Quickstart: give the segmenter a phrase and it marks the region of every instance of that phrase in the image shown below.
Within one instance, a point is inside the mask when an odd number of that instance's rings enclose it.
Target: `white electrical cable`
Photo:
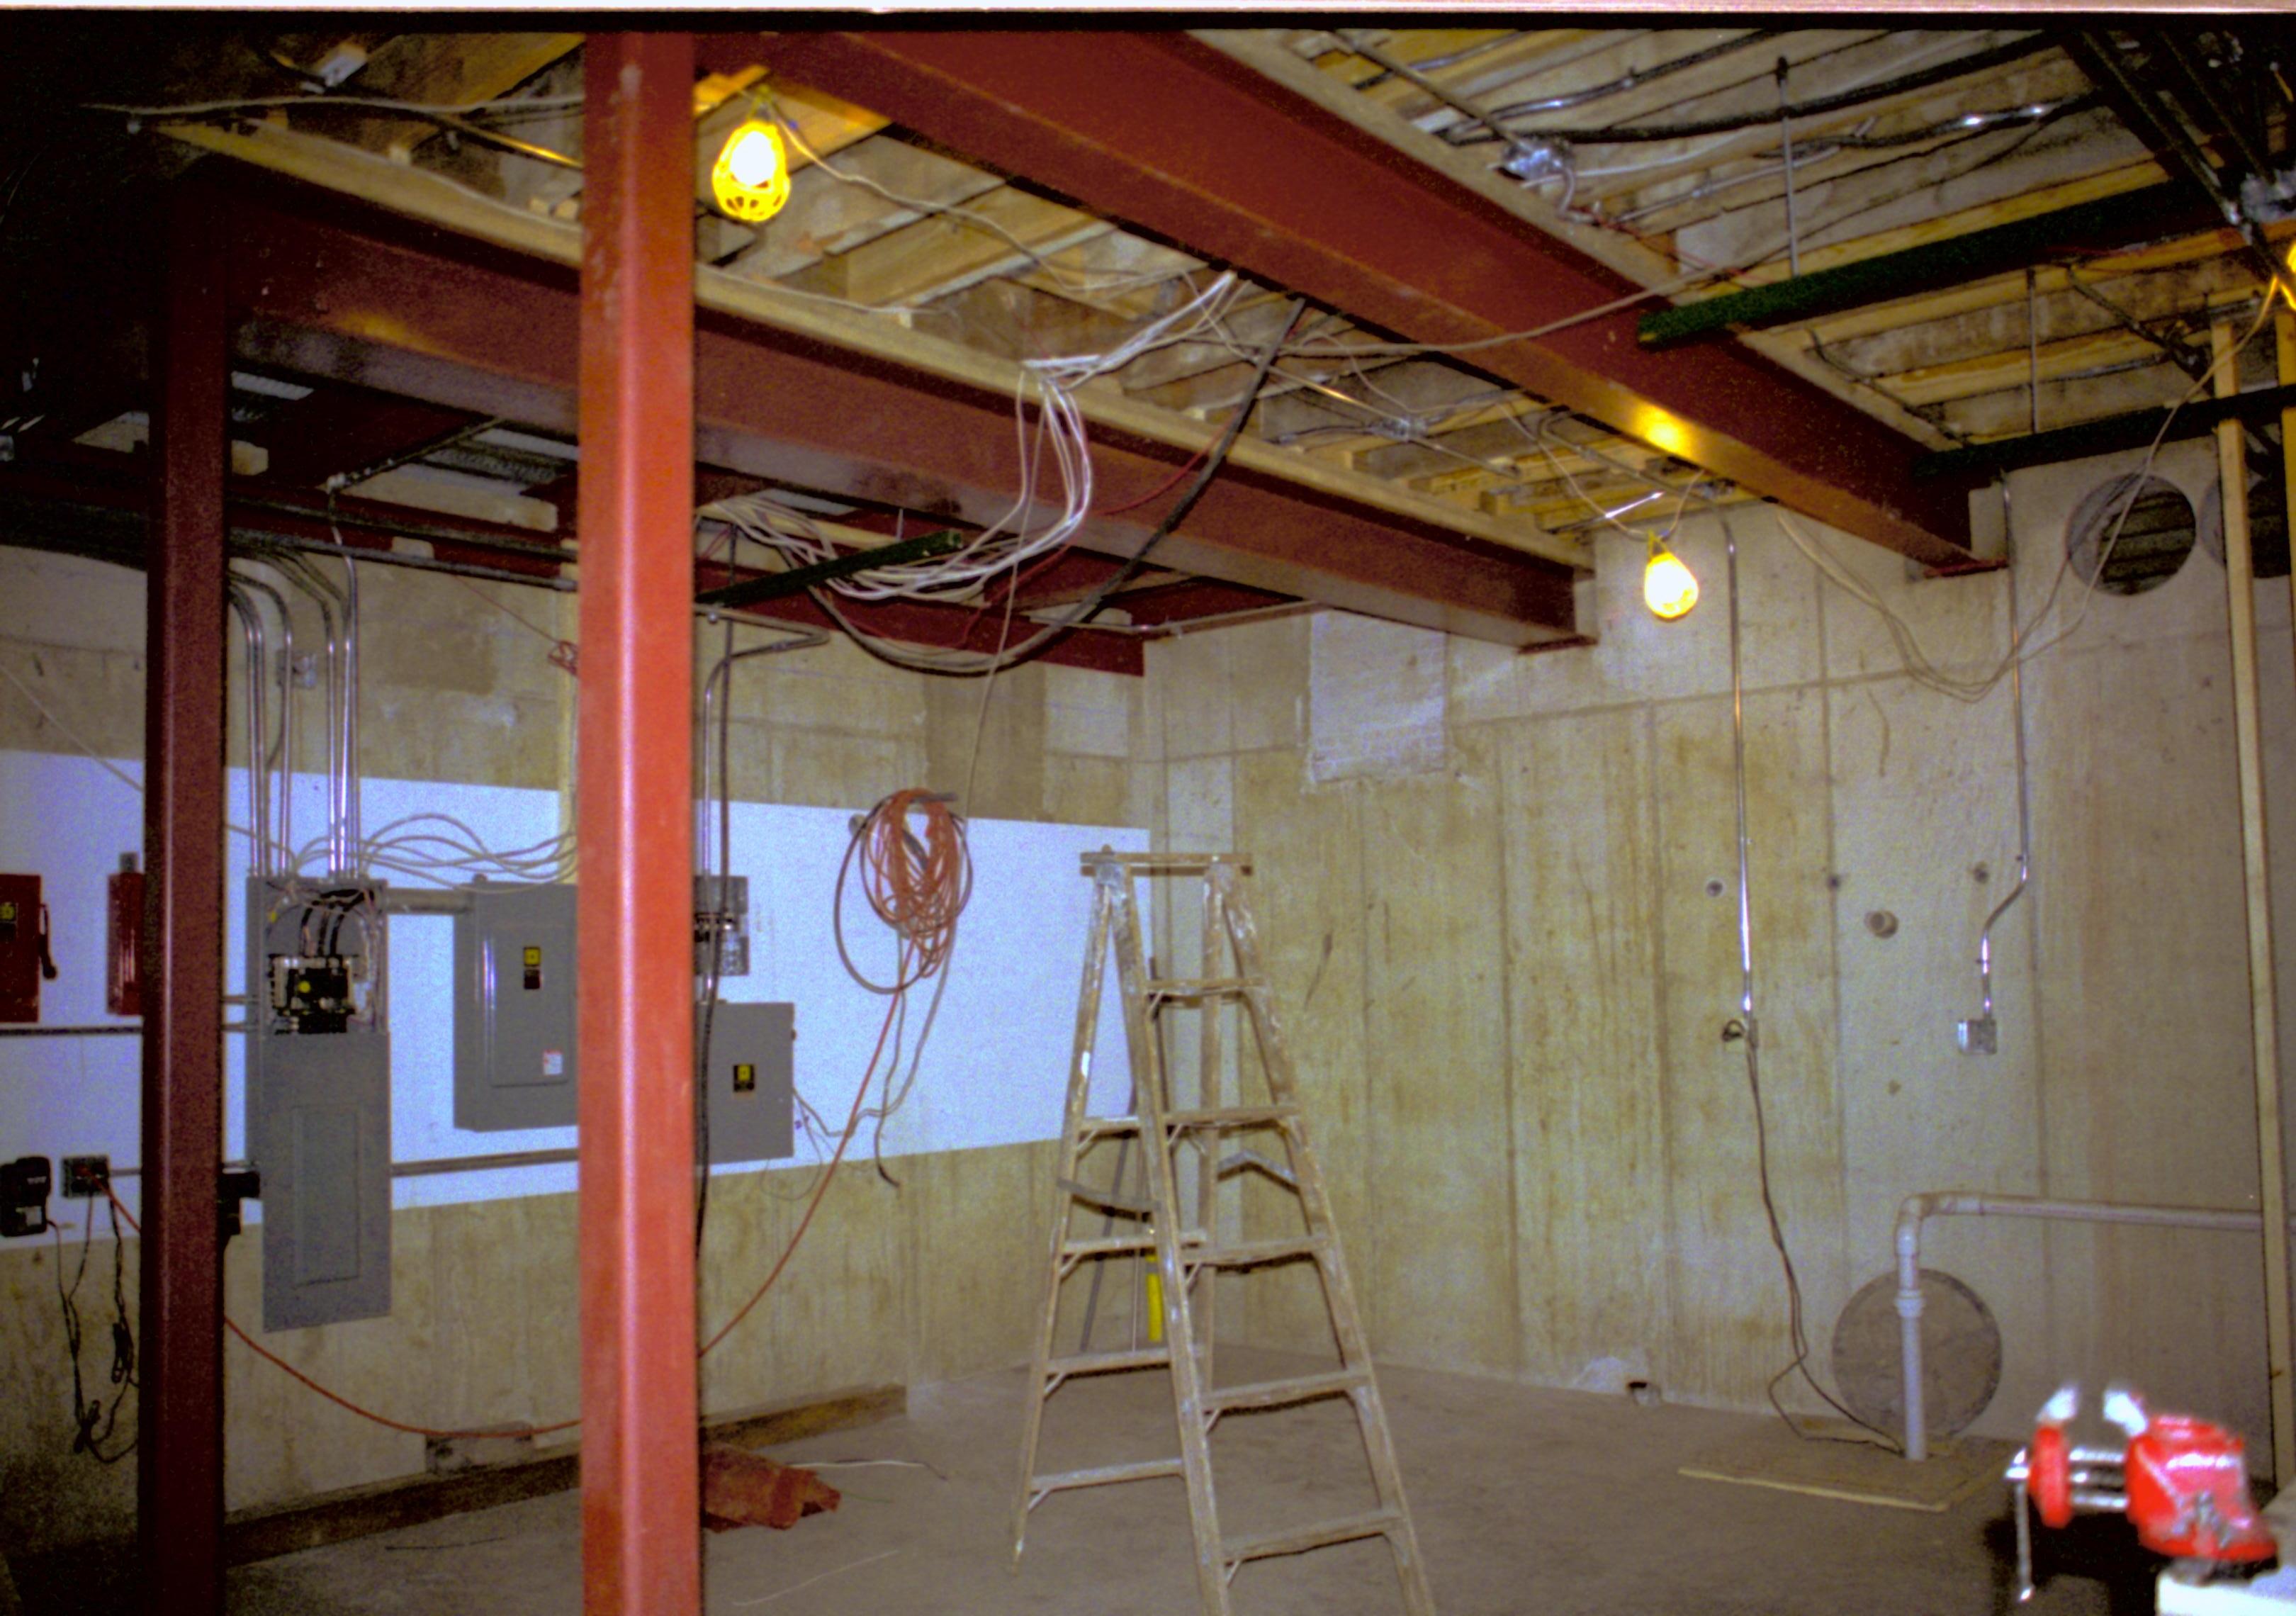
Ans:
[[[904,599],[951,601],[972,595],[990,580],[1068,544],[1090,513],[1094,477],[1085,417],[1075,394],[1086,382],[1120,369],[1153,348],[1198,339],[1215,327],[1219,308],[1238,284],[1233,273],[1218,275],[1206,289],[1105,352],[1058,356],[1025,361],[1014,400],[1014,428],[1022,478],[1013,503],[1003,514],[948,555],[863,570],[832,581],[824,587],[849,599],[873,602]],[[716,501],[696,512],[697,529],[715,523],[776,552],[793,568],[824,562],[840,554],[813,519],[761,492]],[[1038,520],[1040,477],[1048,458],[1060,487],[1056,516]],[[1038,398],[1032,422],[1027,397],[1031,382]]]

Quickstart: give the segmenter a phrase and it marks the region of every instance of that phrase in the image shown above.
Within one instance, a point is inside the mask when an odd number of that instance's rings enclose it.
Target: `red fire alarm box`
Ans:
[[[49,952],[47,912],[42,898],[42,879],[37,874],[0,874],[0,1023],[30,1023],[38,1021],[41,981],[53,979],[57,973]]]
[[[141,1016],[140,948],[146,879],[137,868],[135,854],[122,854],[119,871],[109,878],[107,910],[107,1011],[113,1015]]]

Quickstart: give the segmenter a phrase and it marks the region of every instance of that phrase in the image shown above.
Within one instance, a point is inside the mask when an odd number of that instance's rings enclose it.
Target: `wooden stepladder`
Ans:
[[[1014,1557],[1018,1563],[1030,1513],[1054,1491],[1166,1476],[1184,1479],[1190,1504],[1198,1587],[1205,1616],[1229,1616],[1231,1583],[1245,1563],[1374,1538],[1383,1538],[1394,1559],[1406,1616],[1433,1616],[1430,1594],[1358,1308],[1347,1273],[1244,888],[1250,860],[1239,855],[1128,855],[1103,851],[1081,859],[1096,887],[1077,1017],[1051,1230],[1045,1305],[1035,1344],[1014,1514]],[[1377,1506],[1364,1513],[1242,1537],[1223,1537],[1211,1466],[1212,1428],[1227,1412],[1278,1408],[1330,1397],[1349,1400],[1362,1437]],[[1215,1274],[1294,1261],[1315,1264],[1340,1361],[1331,1371],[1251,1383],[1214,1384],[1211,1320]],[[1175,1395],[1179,1453],[1173,1457],[1047,1473],[1035,1469],[1046,1399],[1073,1376],[1168,1366]],[[1151,1259],[1161,1329],[1120,1350],[1090,1350],[1089,1315],[1077,1351],[1055,1349],[1064,1282],[1082,1266]],[[1202,878],[1201,974],[1184,980],[1150,977],[1135,883],[1152,877]],[[1223,1242],[1214,1208],[1218,1178],[1245,1165],[1259,1169],[1298,1199],[1301,1232],[1284,1238]],[[1132,1115],[1092,1117],[1087,1106],[1107,954],[1113,945],[1133,1081]],[[1220,1103],[1219,1007],[1240,1002],[1256,1040],[1268,1093],[1266,1104]],[[1201,1059],[1193,1105],[1177,1105],[1164,1065],[1160,1021],[1174,1008],[1201,1014]],[[1117,1181],[1103,1191],[1078,1182],[1081,1161],[1097,1142],[1118,1140]],[[1247,1146],[1221,1158],[1230,1136],[1273,1136],[1283,1147],[1282,1162]],[[1182,1218],[1183,1153],[1195,1151],[1195,1226]],[[1137,1151],[1144,1185],[1128,1191],[1121,1156]],[[1100,1232],[1073,1227],[1080,1206],[1103,1210]],[[1130,1233],[1108,1233],[1114,1216],[1129,1219]]]

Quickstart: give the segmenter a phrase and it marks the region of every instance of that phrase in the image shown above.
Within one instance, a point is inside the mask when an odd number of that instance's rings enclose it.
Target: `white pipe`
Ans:
[[[1920,1231],[1925,1218],[1944,1216],[2004,1217],[2059,1221],[2164,1226],[2259,1234],[2264,1225],[2260,1212],[2229,1210],[2152,1206],[1958,1193],[1925,1193],[1908,1195],[1901,1204],[1895,1236],[1898,1281],[1897,1308],[1900,1318],[1905,1420],[1902,1446],[1909,1462],[1927,1458],[1921,1320],[1924,1305],[1920,1285]]]

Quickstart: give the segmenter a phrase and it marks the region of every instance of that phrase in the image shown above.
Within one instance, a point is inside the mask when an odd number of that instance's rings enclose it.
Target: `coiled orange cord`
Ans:
[[[882,800],[862,819],[850,843],[838,882],[838,945],[848,969],[864,985],[879,993],[897,993],[934,974],[945,965],[955,945],[958,921],[970,899],[972,873],[962,818],[951,810],[944,795],[906,789]],[[872,982],[855,965],[845,946],[841,926],[842,896],[848,875],[857,862],[863,890],[873,913],[899,936],[903,946],[903,965],[891,984]],[[922,837],[910,828],[912,813],[922,818]]]

